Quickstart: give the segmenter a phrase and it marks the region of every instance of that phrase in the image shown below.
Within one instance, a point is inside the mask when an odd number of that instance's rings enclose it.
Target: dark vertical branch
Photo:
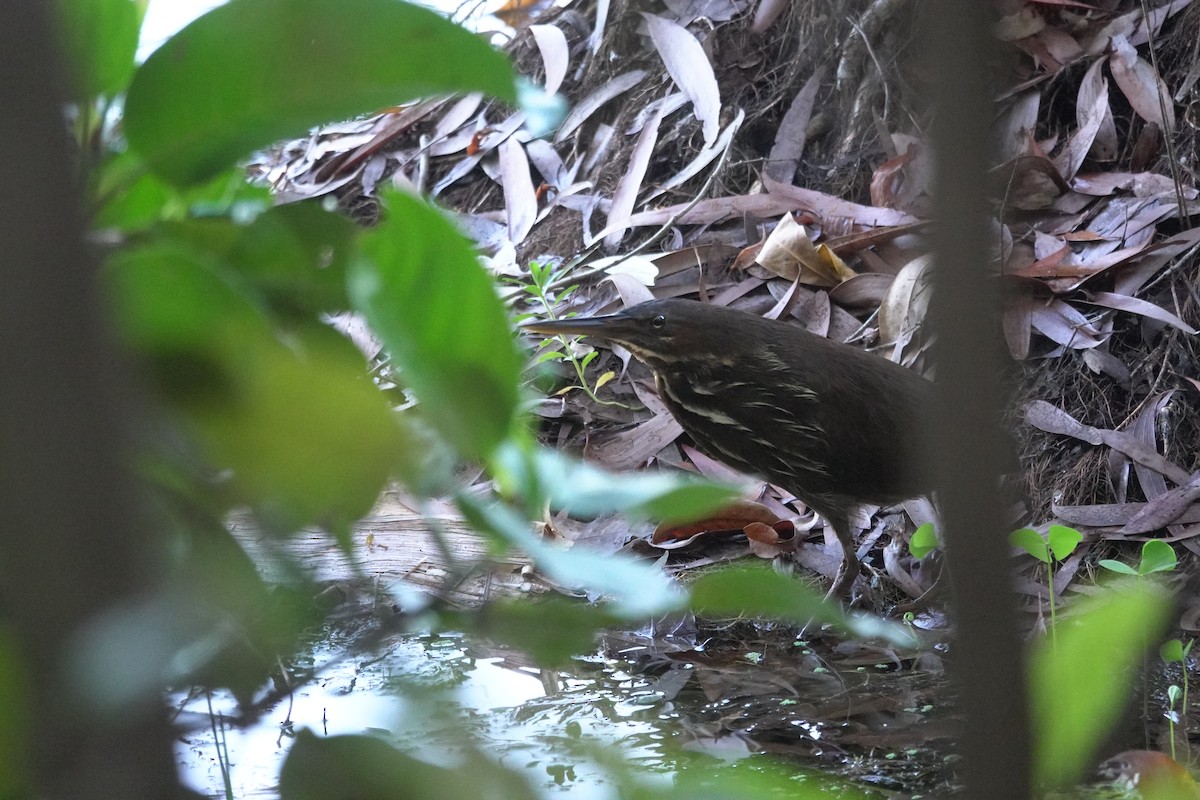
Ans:
[[[924,9],[927,62],[933,73],[935,108],[932,136],[937,159],[934,248],[936,255],[936,288],[929,315],[937,340],[935,348],[939,402],[933,443],[938,460],[948,562],[954,598],[955,642],[952,663],[967,724],[961,741],[968,797],[1013,800],[1030,797],[1028,717],[1021,642],[1016,628],[1015,603],[1007,573],[1008,558],[1002,508],[996,493],[998,469],[1005,449],[997,425],[1001,392],[996,346],[998,290],[991,265],[986,184],[993,100],[987,73],[992,46],[990,4],[968,0],[931,0]]]
[[[5,177],[0,199],[0,239],[4,259],[0,300],[0,602],[32,684],[30,719],[32,797],[59,798],[171,797],[178,793],[169,735],[160,703],[126,711],[120,720],[90,713],[65,677],[65,648],[91,617],[139,591],[151,548],[134,522],[120,450],[127,442],[117,399],[117,368],[101,325],[96,266],[85,248],[72,154],[64,120],[63,67],[52,55],[57,51],[48,15],[53,3],[0,4],[0,174]]]

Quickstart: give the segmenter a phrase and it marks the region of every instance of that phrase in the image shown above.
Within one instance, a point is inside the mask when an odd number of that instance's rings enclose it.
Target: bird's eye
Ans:
[[[655,329],[662,329],[666,324],[666,315],[660,314],[653,317],[650,324]]]

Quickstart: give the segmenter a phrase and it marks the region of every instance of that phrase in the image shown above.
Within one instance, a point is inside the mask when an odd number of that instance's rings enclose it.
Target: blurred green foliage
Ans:
[[[410,194],[387,193],[381,224],[365,231],[317,200],[274,207],[267,190],[249,185],[237,162],[283,138],[302,136],[313,126],[373,112],[435,93],[479,91],[515,103],[517,82],[508,60],[481,39],[423,8],[396,0],[234,0],[193,22],[138,66],[134,60],[143,5],[131,0],[62,0],[56,4],[72,73],[72,114],[87,208],[112,320],[151,402],[135,458],[150,514],[163,539],[160,593],[137,604],[108,610],[80,641],[76,658],[78,685],[95,710],[111,714],[160,693],[165,681],[229,688],[245,704],[321,616],[305,564],[285,565],[286,584],[269,586],[224,525],[230,511],[249,507],[266,533],[281,538],[313,526],[326,529],[344,549],[353,546],[353,523],[367,513],[389,481],[398,480],[412,493],[451,496],[497,551],[523,549],[555,580],[610,603],[506,604],[421,619],[513,642],[551,664],[590,647],[596,629],[682,607],[685,595],[649,564],[552,546],[535,536],[530,522],[550,506],[584,516],[621,511],[676,518],[714,508],[730,493],[700,481],[651,476],[630,480],[575,463],[539,448],[519,411],[526,354],[514,339],[508,312],[471,247],[440,211]],[[479,780],[419,762],[365,737],[323,740],[301,733],[281,779],[284,797],[376,796],[406,782],[419,797],[460,796]],[[383,342],[399,389],[376,383],[361,352],[327,323],[328,314],[360,313]],[[468,495],[452,478],[456,460],[489,467],[503,496]],[[503,796],[530,796],[517,774],[479,760]],[[20,684],[10,671],[4,689]]]

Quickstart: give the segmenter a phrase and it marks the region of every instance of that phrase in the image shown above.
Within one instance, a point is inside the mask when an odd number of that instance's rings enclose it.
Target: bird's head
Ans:
[[[521,326],[523,331],[544,335],[558,335],[589,336],[623,346],[653,368],[665,366],[684,358],[695,351],[700,337],[706,338],[713,333],[711,326],[721,320],[706,319],[714,310],[698,302],[674,299],[662,299],[642,303],[614,314],[596,317],[532,321]]]

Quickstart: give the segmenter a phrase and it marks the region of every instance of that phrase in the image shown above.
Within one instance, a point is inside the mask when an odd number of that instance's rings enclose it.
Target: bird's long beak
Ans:
[[[617,314],[597,317],[556,320],[540,320],[524,323],[520,330],[541,335],[565,335],[580,336],[585,335],[619,342],[624,338],[623,334],[632,325],[625,314]]]

